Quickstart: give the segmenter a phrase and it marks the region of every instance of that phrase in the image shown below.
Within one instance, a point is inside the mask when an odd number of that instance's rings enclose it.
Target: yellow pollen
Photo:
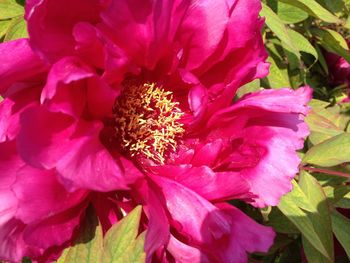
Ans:
[[[135,85],[130,85],[125,88],[121,95],[117,98],[114,108],[114,113],[116,124],[116,133],[122,148],[126,151],[133,157],[145,157],[152,160],[157,163],[164,164],[166,155],[177,150],[177,141],[184,133],[183,124],[179,122],[184,113],[178,107],[179,103],[174,101],[172,92],[167,91],[153,83],[146,83],[139,86]]]

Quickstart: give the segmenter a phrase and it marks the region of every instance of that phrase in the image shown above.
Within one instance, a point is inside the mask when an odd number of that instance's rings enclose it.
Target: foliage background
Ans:
[[[336,262],[341,263],[350,262],[350,218],[346,217],[346,212],[350,217],[350,103],[341,103],[346,96],[348,87],[344,85],[336,86],[332,85],[330,73],[324,55],[326,51],[336,53],[350,63],[350,52],[345,40],[350,40],[350,0],[263,0],[263,8],[260,14],[266,18],[266,25],[262,33],[269,56],[268,60],[271,64],[269,76],[246,85],[239,90],[237,97],[262,88],[275,88],[290,87],[295,88],[306,85],[312,86],[314,99],[309,103],[312,109],[307,119],[311,132],[300,155],[303,159],[299,174],[293,182],[294,190],[285,196],[277,207],[268,207],[264,209],[257,209],[237,201],[231,202],[259,222],[273,227],[278,234],[274,245],[267,254],[255,254],[250,257],[251,262],[275,263],[302,262],[320,263]],[[141,208],[137,208],[126,219],[113,227],[103,239],[99,224],[92,211],[79,236],[75,246],[66,250],[58,262],[71,262],[77,259],[81,262],[98,262],[101,257],[107,262],[143,262],[145,258],[142,248],[145,233],[137,233]],[[0,41],[8,41],[19,38],[27,37],[26,26],[23,16],[24,12],[24,0],[0,0]],[[31,262],[27,258],[24,262]]]

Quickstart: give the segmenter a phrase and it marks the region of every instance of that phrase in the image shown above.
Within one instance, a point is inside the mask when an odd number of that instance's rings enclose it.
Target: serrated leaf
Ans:
[[[13,18],[11,21],[7,31],[5,37],[4,41],[8,41],[17,39],[21,38],[25,38],[28,37],[26,22],[23,17],[16,17],[18,18]]]
[[[300,8],[310,14],[310,15],[329,23],[339,23],[339,25],[342,21],[326,9],[320,5],[317,1],[313,0],[280,0],[280,1],[297,7]]]
[[[24,8],[14,0],[0,0],[0,18],[1,20],[8,19],[23,15],[24,13]]]
[[[86,217],[86,222],[82,227],[79,235],[73,246],[66,249],[64,251],[57,263],[73,263],[77,262],[98,263],[102,262],[119,263],[144,263],[146,256],[144,249],[145,236],[146,232],[144,232],[137,237],[138,233],[142,207],[138,206],[120,221],[112,226],[107,232],[104,239],[103,236],[102,229],[96,215],[93,211],[92,207],[89,207]]]
[[[314,146],[308,150],[303,159],[303,163],[307,163],[324,167],[329,167],[344,163],[350,161],[350,133],[345,132],[341,134],[333,137],[321,143]]]
[[[333,211],[332,215],[331,213],[333,231],[337,239],[340,243],[344,249],[348,257],[350,258],[350,231],[348,231],[350,228],[350,219],[342,215],[336,211]]]
[[[310,218],[315,230],[327,252],[328,257],[327,257],[321,253],[318,248],[313,247],[306,237],[302,242],[306,245],[304,250],[309,261],[310,262],[327,262],[331,263],[334,259],[333,250],[333,237],[331,224],[330,211],[328,202],[325,194],[321,186],[315,178],[307,172],[303,171],[300,175],[299,183],[300,187],[303,191],[312,205],[317,209],[317,213],[308,213],[308,217]]]
[[[56,263],[68,263],[75,262],[98,263],[100,262],[103,249],[103,238],[102,229],[94,212],[92,208],[93,207],[89,207],[86,214],[85,219],[85,223],[81,226],[80,231],[76,240],[75,245],[66,249]]]
[[[144,251],[144,244],[145,240],[146,232],[143,232],[143,233],[139,235],[135,242],[134,242],[130,245],[128,247],[124,252],[120,258],[119,258],[115,261],[112,263],[132,263],[145,262],[146,258],[146,255]]]
[[[112,227],[106,234],[104,241],[104,251],[103,258],[102,262],[108,262],[113,263],[122,262],[119,260],[123,259],[125,260],[125,256],[124,254],[126,250],[131,247],[135,247],[137,243],[139,247],[141,243],[143,251],[143,242],[135,241],[138,233],[140,219],[142,210],[141,206],[138,206],[117,224]],[[140,247],[136,248],[138,249],[133,249],[132,252],[135,252],[139,255]],[[143,256],[136,256],[137,258],[144,259],[144,251]],[[132,258],[133,256],[131,255],[127,258]],[[129,263],[126,261],[123,261],[123,263]],[[131,263],[135,261],[130,261]]]

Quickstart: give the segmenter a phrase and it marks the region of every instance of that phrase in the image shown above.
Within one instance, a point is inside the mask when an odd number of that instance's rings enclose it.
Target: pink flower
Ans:
[[[331,79],[331,84],[335,86],[344,85],[347,87],[348,91],[348,98],[347,98],[342,102],[345,102],[350,101],[350,94],[349,90],[350,86],[350,64],[342,57],[334,53],[329,52],[325,52],[325,56],[329,70],[330,75]],[[349,42],[348,45],[349,47]]]
[[[145,250],[149,261],[208,262],[247,262],[247,254],[255,251],[266,252],[274,241],[273,229],[258,224],[236,208],[224,202],[231,199],[241,199],[257,207],[277,204],[281,196],[291,190],[291,180],[298,171],[299,159],[295,151],[301,148],[308,133],[304,120],[310,95],[310,88],[259,91],[232,103],[236,91],[242,85],[267,74],[266,54],[260,34],[263,19],[259,18],[260,0],[216,1],[146,1],[94,0],[82,1],[27,0],[26,16],[30,38],[0,44],[0,93],[5,98],[0,105],[0,166],[3,172],[0,178],[0,242],[0,259],[18,262],[24,255],[42,261],[53,260],[71,242],[88,205],[92,203],[105,231],[122,216],[121,208],[127,212],[139,203],[143,205],[147,230]]]

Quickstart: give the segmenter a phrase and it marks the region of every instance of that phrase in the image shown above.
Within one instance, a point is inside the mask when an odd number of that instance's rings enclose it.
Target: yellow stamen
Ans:
[[[179,103],[174,101],[172,92],[167,91],[153,83],[146,83],[140,86],[134,85],[128,85],[116,101],[114,109],[117,136],[120,141],[121,147],[133,157],[145,157],[152,160],[157,163],[164,164],[166,155],[176,150],[177,141],[184,133],[183,124],[179,122],[184,113],[178,107]]]

